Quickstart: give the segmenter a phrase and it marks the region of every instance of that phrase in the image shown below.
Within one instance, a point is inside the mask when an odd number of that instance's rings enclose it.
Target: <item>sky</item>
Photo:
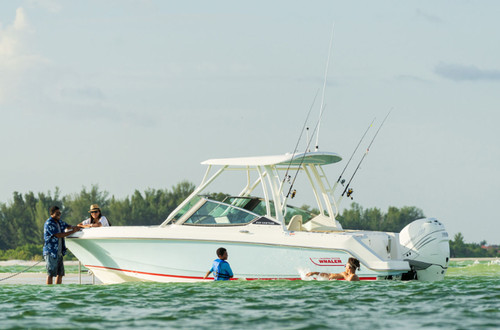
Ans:
[[[498,130],[500,115],[500,1],[253,1],[103,1],[13,0],[0,2],[0,132],[2,156],[0,167],[0,203],[10,203],[13,192],[53,192],[57,186],[63,195],[75,194],[94,185],[120,199],[146,189],[168,189],[185,179],[198,184],[206,170],[200,163],[207,159],[281,154],[293,151],[311,105],[314,109],[306,124],[312,128],[318,120],[328,53],[330,57],[319,137],[319,150],[338,152],[345,160],[327,170],[331,183],[336,180],[370,122],[377,119],[347,172],[349,177],[387,112],[393,109],[352,182],[354,201],[365,208],[416,206],[428,216],[440,219],[452,237],[460,231],[467,242],[500,244],[499,193],[500,134]],[[306,138],[301,139],[299,148],[305,148]],[[329,52],[333,25],[333,43]]]

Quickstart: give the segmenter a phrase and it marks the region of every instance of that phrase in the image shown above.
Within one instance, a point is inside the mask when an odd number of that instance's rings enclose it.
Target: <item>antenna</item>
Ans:
[[[321,120],[324,108],[324,99],[326,86],[328,71],[330,59],[330,56],[333,42],[334,30],[334,22],[332,25],[331,37],[330,41],[328,54],[325,72],[324,79],[323,87],[322,96],[320,107],[320,111],[319,120]],[[318,123],[315,147],[315,151],[318,151],[319,147],[319,140],[320,122]]]

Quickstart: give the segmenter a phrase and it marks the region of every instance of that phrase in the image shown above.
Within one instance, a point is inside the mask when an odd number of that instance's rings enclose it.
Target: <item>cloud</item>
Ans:
[[[22,82],[27,71],[43,63],[48,63],[45,59],[31,51],[29,46],[31,37],[34,33],[30,25],[24,10],[21,6],[16,11],[15,17],[13,23],[0,30],[0,72],[3,72],[0,76],[0,103],[6,102],[9,99],[14,99],[19,86]]]
[[[463,65],[453,64],[439,63],[434,69],[434,73],[444,78],[456,81],[500,81],[500,70],[494,70],[492,69],[486,70],[478,68],[472,65]]]
[[[3,62],[7,60],[14,60],[18,55],[22,54],[23,46],[23,38],[26,33],[29,33],[29,25],[27,21],[25,13],[22,7],[16,10],[16,15],[13,23],[4,29],[0,30],[0,58]]]

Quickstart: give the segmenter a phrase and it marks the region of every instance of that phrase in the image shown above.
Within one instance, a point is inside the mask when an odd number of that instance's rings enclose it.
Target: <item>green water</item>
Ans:
[[[366,329],[405,328],[500,329],[500,264],[489,262],[458,262],[452,264],[444,281],[430,283],[386,281],[369,282],[321,281],[240,281],[185,284],[132,283],[115,285],[83,285],[69,284],[58,286],[11,284],[0,284],[0,329],[21,328],[155,328],[218,329],[320,329],[343,328]]]

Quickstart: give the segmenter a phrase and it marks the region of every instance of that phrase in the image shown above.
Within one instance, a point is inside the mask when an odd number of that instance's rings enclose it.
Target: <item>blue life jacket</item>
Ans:
[[[229,264],[225,260],[217,259],[215,260],[214,260],[212,268],[214,276],[214,280],[216,281],[221,280],[229,280],[233,275],[230,268]]]

